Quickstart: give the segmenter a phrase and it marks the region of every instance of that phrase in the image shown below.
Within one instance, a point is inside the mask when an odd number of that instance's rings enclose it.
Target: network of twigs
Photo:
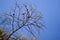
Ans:
[[[15,33],[22,28],[24,28],[26,30],[36,38],[37,38],[34,31],[32,30],[37,30],[35,31],[39,33],[40,32],[40,28],[41,30],[44,26],[44,23],[42,21],[43,16],[41,12],[37,11],[33,6],[25,4],[21,5],[20,5],[17,3],[16,2],[14,9],[13,9],[8,13],[4,13],[0,15],[0,17],[4,18],[3,19],[3,21],[2,19],[0,25],[5,25],[6,27],[6,25],[10,26],[11,31],[9,35],[6,40],[10,40],[8,39]],[[7,28],[6,30],[8,30]],[[1,19],[2,18],[0,18],[0,19]]]

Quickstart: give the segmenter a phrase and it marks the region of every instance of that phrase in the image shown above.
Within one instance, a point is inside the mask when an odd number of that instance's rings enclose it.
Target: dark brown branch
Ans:
[[[10,40],[8,39],[17,31],[22,28],[25,24],[23,25],[17,29],[15,30],[10,34],[6,40]]]

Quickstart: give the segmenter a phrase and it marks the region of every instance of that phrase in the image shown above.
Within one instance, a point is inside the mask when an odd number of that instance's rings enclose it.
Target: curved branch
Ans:
[[[16,32],[24,26],[26,24],[23,24],[23,25],[11,33],[6,40],[10,40],[8,39]]]

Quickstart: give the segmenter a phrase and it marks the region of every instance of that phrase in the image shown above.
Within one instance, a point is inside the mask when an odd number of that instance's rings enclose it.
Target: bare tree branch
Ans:
[[[20,5],[16,2],[14,10],[12,12],[6,13],[5,14],[1,14],[0,16],[4,16],[6,18],[2,22],[1,24],[3,25],[4,22],[6,24],[5,22],[7,22],[8,18],[11,23],[9,24],[12,25],[10,26],[13,29],[11,30],[12,32],[9,35],[6,40],[9,40],[9,38],[11,38],[12,35],[17,32],[19,29],[24,28],[33,35],[33,37],[37,38],[37,36],[35,35],[35,33],[33,32],[34,29],[37,29],[37,32],[38,30],[43,29],[44,24],[40,22],[43,17],[42,13],[35,10],[34,7],[31,6],[28,7],[28,5],[27,4],[23,4],[23,6],[21,8]],[[33,25],[33,27],[31,27]],[[34,27],[34,29],[32,29]],[[26,27],[23,27],[26,26]],[[8,24],[8,23],[7,23]],[[9,26],[9,25],[8,26]],[[12,26],[12,27],[11,26]],[[18,27],[18,28],[17,27]]]

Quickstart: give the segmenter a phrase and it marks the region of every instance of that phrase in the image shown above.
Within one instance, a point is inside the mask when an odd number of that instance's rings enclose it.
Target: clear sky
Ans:
[[[42,31],[40,36],[40,40],[60,40],[60,0],[20,0],[22,1],[19,0],[21,3],[26,2],[32,5],[36,6],[37,10],[39,10],[44,14],[44,18],[45,24],[47,28],[48,29],[44,29],[44,31]],[[0,0],[0,13],[3,12],[8,11],[8,9],[13,7],[14,1],[15,0]],[[2,10],[3,10],[3,11],[2,12]]]

